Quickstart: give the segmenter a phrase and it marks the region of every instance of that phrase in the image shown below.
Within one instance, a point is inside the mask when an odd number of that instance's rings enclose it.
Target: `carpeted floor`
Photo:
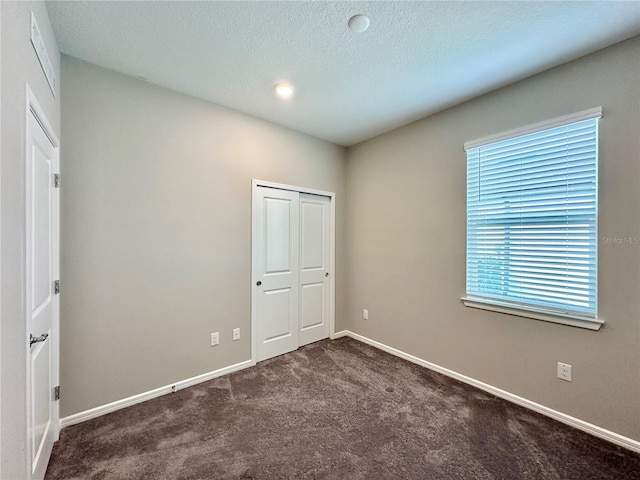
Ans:
[[[313,344],[250,368],[64,429],[54,449],[46,479],[329,479],[563,479],[640,479],[640,456],[458,382],[347,338]]]

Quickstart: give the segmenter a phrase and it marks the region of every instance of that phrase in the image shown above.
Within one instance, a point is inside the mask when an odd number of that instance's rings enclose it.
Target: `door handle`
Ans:
[[[257,281],[256,285],[259,286],[263,285],[262,284],[262,282],[261,281]]]
[[[327,271],[325,274],[325,277],[329,277],[329,273]]]
[[[49,335],[48,333],[45,333],[38,337],[34,337],[31,333],[30,336],[30,346],[34,345],[33,344],[46,341]]]

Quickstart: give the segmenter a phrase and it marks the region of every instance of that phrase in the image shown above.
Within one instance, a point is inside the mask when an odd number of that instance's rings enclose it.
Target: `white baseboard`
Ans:
[[[254,361],[248,360],[236,364],[174,383],[100,406],[65,417],[60,420],[60,428],[80,423],[112,412],[124,408],[179,390],[225,375],[256,365]]]
[[[367,344],[391,354],[470,385],[506,400],[534,411],[600,438],[633,451],[640,453],[640,441],[632,439],[555,410],[480,381],[432,363],[348,330],[344,330],[333,334],[332,338],[339,338],[347,336]]]
[[[480,381],[440,366],[348,330],[332,333],[331,338],[336,339],[344,337],[349,337],[411,362],[473,386],[501,398],[544,415],[605,440],[633,451],[640,453],[640,442],[550,408]],[[93,418],[179,390],[231,373],[253,366],[255,362],[248,360],[236,364],[139,394],[81,412],[60,419],[60,428],[80,423]]]

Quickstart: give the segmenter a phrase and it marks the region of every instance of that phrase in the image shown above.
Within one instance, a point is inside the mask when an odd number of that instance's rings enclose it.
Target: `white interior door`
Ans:
[[[298,263],[299,255],[299,193],[295,192],[264,187],[258,187],[254,198],[255,232],[255,267],[254,278],[256,282],[255,288],[256,342],[256,360],[261,361],[297,349],[299,345],[298,309],[299,285]]]
[[[300,323],[300,335],[299,342],[301,346],[329,337],[330,302],[330,198],[323,196],[300,193]]]
[[[53,394],[57,380],[57,328],[59,304],[54,285],[58,272],[58,197],[54,182],[54,176],[58,167],[58,151],[31,109],[27,114],[26,145],[26,258],[26,279],[28,367],[27,389],[28,447],[32,479],[43,479],[54,442],[58,436],[58,406]]]

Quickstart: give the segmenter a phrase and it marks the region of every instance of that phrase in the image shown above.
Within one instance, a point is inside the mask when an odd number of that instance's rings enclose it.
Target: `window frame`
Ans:
[[[465,263],[465,295],[461,300],[465,306],[539,320],[594,330],[599,330],[605,322],[597,316],[597,306],[595,318],[591,316],[582,316],[578,314],[569,312],[557,312],[551,308],[539,307],[528,305],[516,305],[507,301],[482,297],[476,297],[466,291],[467,280],[469,274],[468,265]],[[468,142],[464,144],[465,151],[475,148],[521,136],[535,133],[587,120],[602,118],[602,107],[594,107],[589,109],[514,129]],[[596,185],[596,252],[595,256],[596,262],[596,283],[595,292],[597,305],[598,286],[597,281],[598,235],[597,231],[598,221],[597,215],[598,207],[598,188]],[[599,158],[599,132],[596,125],[596,173],[598,168]],[[465,202],[465,218],[468,223],[469,198]],[[465,235],[465,248],[468,249],[468,230]],[[468,176],[468,163],[465,168]]]

